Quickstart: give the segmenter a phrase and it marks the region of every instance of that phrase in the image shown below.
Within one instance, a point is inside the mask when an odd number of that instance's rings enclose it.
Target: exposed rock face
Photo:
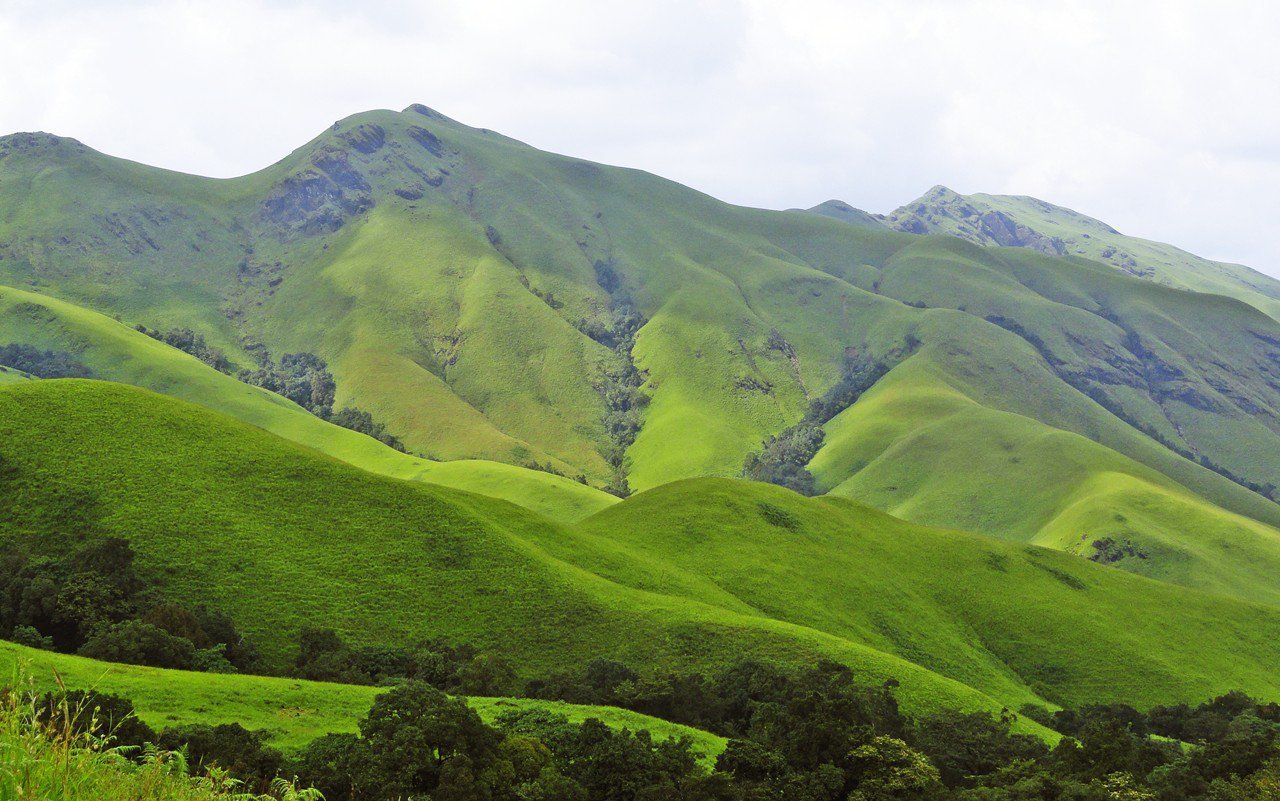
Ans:
[[[1062,240],[1055,237],[1049,237],[1013,220],[1002,212],[990,211],[981,215],[979,224],[981,232],[1003,246],[1027,247],[1048,255],[1063,255],[1067,252],[1066,247]]]
[[[296,173],[282,182],[262,204],[260,212],[264,219],[281,227],[306,234],[315,234],[337,230],[349,219],[373,207],[372,188],[361,172],[349,162],[347,155],[343,150],[328,149],[316,154],[312,161],[312,166]]]
[[[362,124],[355,128],[342,134],[340,138],[344,143],[366,155],[374,153],[383,147],[386,142],[386,132],[380,125]]]

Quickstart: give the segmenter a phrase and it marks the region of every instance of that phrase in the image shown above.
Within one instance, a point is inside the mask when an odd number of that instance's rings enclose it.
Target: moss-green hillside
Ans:
[[[0,286],[0,343],[21,342],[42,348],[72,352],[99,377],[132,384],[207,406],[375,473],[466,489],[517,503],[554,519],[575,521],[616,501],[605,493],[559,476],[500,463],[477,460],[438,462],[400,453],[364,435],[325,422],[286,399],[223,374],[196,359],[101,314],[43,295]],[[0,373],[0,382],[15,373]]]
[[[349,117],[267,170],[225,182],[179,175],[107,157],[68,139],[22,134],[0,140],[0,281],[153,327],[192,326],[244,364],[251,350],[318,352],[337,377],[338,400],[369,410],[413,450],[453,462],[410,461],[295,414],[228,399],[246,390],[161,371],[150,358],[103,355],[79,345],[105,376],[195,400],[379,473],[433,481],[504,497],[566,521],[603,509],[612,500],[566,480],[491,466],[535,462],[604,487],[621,466],[635,491],[694,476],[735,476],[763,439],[791,425],[837,381],[850,357],[929,372],[928,381],[893,377],[907,422],[853,409],[829,424],[827,446],[812,465],[822,486],[917,519],[1066,548],[1117,522],[1153,551],[1142,573],[1258,599],[1273,597],[1271,546],[1247,545],[1260,567],[1237,582],[1230,574],[1231,557],[1212,543],[1265,541],[1280,522],[1280,507],[1243,484],[1269,492],[1280,472],[1280,324],[1241,301],[1171,288],[1085,259],[1049,257],[1026,249],[977,247],[950,237],[919,237],[823,216],[736,208],[657,177],[550,154],[417,106]],[[933,463],[972,464],[999,461],[985,437],[941,435],[956,419],[954,403],[932,404],[935,391],[960,400],[992,426],[1010,414],[1042,425],[1022,428],[1023,457],[1001,461],[997,484],[1045,488],[1023,494],[979,491],[962,471],[933,471],[917,449],[890,447],[932,430]],[[0,333],[52,346],[70,335],[22,319],[10,306]],[[1078,474],[1061,486],[1055,462],[1064,431],[1105,447],[1071,446]],[[1097,494],[1116,469],[1139,480],[1141,490]],[[1174,519],[1145,511],[1155,498],[1195,509]],[[1175,285],[1219,291],[1189,279]]]

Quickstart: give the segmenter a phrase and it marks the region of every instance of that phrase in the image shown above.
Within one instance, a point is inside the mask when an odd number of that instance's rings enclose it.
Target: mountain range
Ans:
[[[0,138],[0,366],[0,520],[11,537],[53,554],[96,532],[124,537],[174,598],[225,607],[271,661],[284,665],[298,628],[320,623],[367,645],[446,635],[500,651],[530,676],[603,654],[639,665],[695,668],[747,653],[803,661],[832,657],[876,682],[894,678],[911,708],[1010,709],[1112,700],[1144,705],[1189,702],[1237,687],[1266,698],[1280,693],[1280,324],[1280,281],[1118,232],[1103,222],[1033,198],[958,194],[941,186],[883,217],[833,200],[803,211],[738,208],[654,175],[552,154],[418,106],[349,116],[271,167],[236,179],[200,178],[115,159],[68,138],[29,132]]]

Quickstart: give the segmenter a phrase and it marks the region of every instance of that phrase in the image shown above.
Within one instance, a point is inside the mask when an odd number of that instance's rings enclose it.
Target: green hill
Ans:
[[[101,314],[41,295],[0,286],[0,342],[21,342],[45,349],[72,352],[98,377],[129,383],[207,406],[378,474],[463,488],[517,503],[554,519],[575,520],[606,507],[617,499],[562,477],[500,463],[473,460],[437,462],[400,453],[366,436],[325,422],[286,399],[223,374],[196,359]],[[0,381],[16,374],[0,371]]]
[[[224,608],[272,662],[286,659],[302,625],[330,625],[357,644],[394,644],[436,635],[473,643],[511,658],[526,678],[607,655],[646,669],[705,667],[751,656],[803,662],[823,655],[849,664],[866,682],[897,678],[903,702],[916,711],[946,706],[992,710],[1024,704],[1119,700],[1141,705],[1201,698],[1236,687],[1266,698],[1280,693],[1272,667],[1280,645],[1280,611],[1129,575],[1068,555],[974,535],[912,525],[842,499],[806,499],[777,487],[711,479],[679,482],[641,494],[569,528],[507,503],[438,486],[370,474],[204,408],[121,385],[89,381],[35,381],[0,387],[0,514],[8,532],[40,550],[58,553],[87,537],[116,534],[132,541],[142,570],[171,598]]]

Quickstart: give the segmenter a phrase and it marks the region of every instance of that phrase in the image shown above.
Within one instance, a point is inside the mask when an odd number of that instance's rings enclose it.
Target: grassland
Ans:
[[[258,676],[196,673],[100,662],[80,657],[51,653],[0,641],[0,675],[14,677],[11,681],[39,692],[55,690],[59,678],[69,688],[89,688],[133,699],[139,718],[159,732],[168,727],[196,723],[213,725],[237,722],[251,730],[269,732],[269,743],[287,752],[295,752],[317,737],[330,732],[354,732],[381,688]],[[723,750],[725,739],[707,732],[622,709],[515,698],[470,697],[466,702],[491,724],[505,711],[540,709],[563,715],[574,723],[595,717],[613,728],[647,729],[657,738],[688,737],[701,755],[712,760]]]
[[[439,462],[397,452],[366,436],[323,421],[276,394],[240,382],[179,351],[96,312],[35,293],[0,286],[0,341],[28,343],[42,348],[71,351],[99,377],[129,383],[201,404],[378,474],[463,488],[520,504],[555,519],[576,520],[611,504],[616,499],[566,478],[505,464],[478,460]]]

